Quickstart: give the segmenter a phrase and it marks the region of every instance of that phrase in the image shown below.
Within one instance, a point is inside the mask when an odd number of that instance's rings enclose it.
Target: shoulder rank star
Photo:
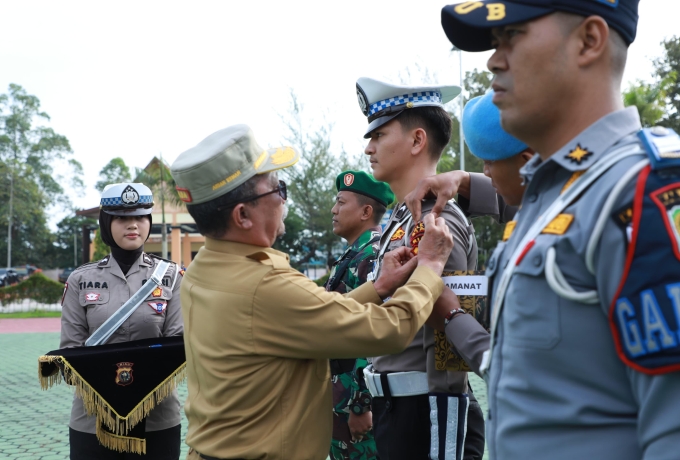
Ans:
[[[564,158],[567,159],[579,165],[584,161],[588,159],[593,153],[586,148],[582,148],[578,143],[577,147],[569,152]]]

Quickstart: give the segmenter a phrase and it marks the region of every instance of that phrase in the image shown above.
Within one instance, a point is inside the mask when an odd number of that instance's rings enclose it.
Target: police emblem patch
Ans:
[[[155,297],[160,297],[162,294],[162,290],[160,287],[156,287],[152,293],[152,296]]]
[[[88,301],[96,301],[100,299],[100,294],[98,293],[90,292],[92,293],[88,293],[85,295],[85,299]]]
[[[402,229],[404,228],[401,228],[397,229],[390,239],[390,241],[396,241],[402,239],[405,234],[405,231]]]
[[[414,255],[418,255],[418,247],[419,243],[424,235],[425,230],[424,221],[419,221],[414,227],[410,235],[411,251]]]
[[[121,362],[116,364],[118,368],[116,371],[115,383],[121,386],[125,386],[129,385],[133,382],[132,367],[134,364],[130,362]]]
[[[347,173],[344,177],[343,181],[345,185],[346,186],[350,186],[353,184],[354,180],[354,175],[351,173]]]
[[[567,159],[579,165],[584,161],[588,159],[593,153],[586,148],[582,148],[578,143],[577,147],[569,152],[564,158]]]
[[[362,112],[365,116],[368,116],[369,110],[369,106],[367,98],[364,92],[361,87],[357,84],[356,87],[357,97],[360,108]]]
[[[680,183],[676,183],[660,189],[649,194],[654,202],[655,202],[662,214],[667,231],[673,244],[673,249],[676,257],[680,260]]]
[[[132,186],[128,185],[123,191],[121,195],[121,200],[123,204],[127,206],[131,206],[137,204],[140,198],[139,194]]]
[[[156,313],[160,315],[161,314],[166,310],[167,304],[168,303],[157,301],[155,302],[148,302],[148,304]]]

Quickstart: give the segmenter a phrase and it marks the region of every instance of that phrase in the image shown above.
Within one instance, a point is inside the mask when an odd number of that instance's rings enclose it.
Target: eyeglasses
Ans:
[[[279,186],[268,192],[258,195],[250,197],[247,197],[238,201],[225,204],[217,208],[218,211],[221,211],[236,206],[237,204],[249,202],[274,193],[278,193],[284,202],[287,200],[287,189],[286,184],[283,180],[279,180]]]

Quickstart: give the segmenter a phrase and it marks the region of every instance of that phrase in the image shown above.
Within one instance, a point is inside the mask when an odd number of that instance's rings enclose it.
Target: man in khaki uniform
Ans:
[[[445,223],[430,216],[418,257],[412,257],[407,249],[392,252],[383,262],[383,275],[373,283],[366,283],[345,296],[324,290],[289,266],[289,256],[270,248],[284,230],[285,183],[277,179],[276,170],[293,165],[299,154],[289,147],[269,150],[260,149],[247,125],[237,125],[216,132],[178,157],[171,169],[179,191],[206,242],[187,271],[181,288],[185,334],[189,396],[184,407],[189,421],[187,443],[191,448],[188,459],[266,459],[325,460],[331,438],[332,404],[328,358],[347,358],[395,353],[404,350],[429,316],[443,287],[440,275],[453,243]]]

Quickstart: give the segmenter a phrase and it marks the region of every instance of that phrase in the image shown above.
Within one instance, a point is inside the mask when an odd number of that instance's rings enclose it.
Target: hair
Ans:
[[[419,107],[404,110],[396,119],[400,123],[403,130],[406,131],[418,128],[424,129],[427,135],[429,143],[429,152],[432,158],[438,162],[444,150],[450,141],[452,133],[452,123],[451,116],[444,108],[436,106],[427,106],[425,107]]]
[[[359,193],[355,193],[359,206],[365,206],[367,205],[372,207],[373,211],[372,217],[375,225],[379,224],[386,211],[386,206],[380,203],[375,199]]]
[[[270,174],[262,174],[253,176],[235,189],[223,195],[203,203],[197,204],[187,204],[187,210],[194,220],[200,233],[206,236],[217,238],[221,237],[229,230],[231,222],[231,213],[234,207],[240,202],[248,197],[256,195],[256,190],[258,183],[268,177]],[[254,200],[249,203],[256,206],[259,200]]]

